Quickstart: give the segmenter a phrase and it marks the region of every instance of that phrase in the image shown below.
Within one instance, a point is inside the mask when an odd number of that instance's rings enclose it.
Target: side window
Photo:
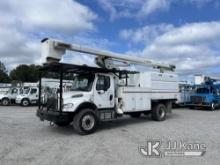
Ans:
[[[110,87],[110,77],[108,76],[99,75],[98,78],[96,85],[96,89],[97,91],[102,90],[107,91]]]
[[[17,94],[18,93],[18,89],[14,88],[12,91],[12,94]]]
[[[31,92],[29,93],[33,94],[37,93],[37,89],[31,89]]]

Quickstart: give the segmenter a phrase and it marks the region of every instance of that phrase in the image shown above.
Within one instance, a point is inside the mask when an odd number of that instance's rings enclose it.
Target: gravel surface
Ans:
[[[192,110],[180,108],[175,110],[168,116],[166,121],[162,122],[157,122],[153,121],[148,117],[142,117],[138,119],[133,119],[128,117],[112,122],[102,123],[94,134],[83,136],[76,134],[71,126],[61,128],[54,126],[50,126],[48,122],[41,122],[35,115],[36,107],[22,107],[12,106],[6,107],[0,106],[0,165],[17,165],[33,165],[37,164],[42,165],[47,165],[51,164],[56,165],[75,165],[88,164],[92,165],[103,164],[124,164],[128,165],[143,164],[143,165],[150,164],[152,165],[157,164],[206,164],[219,165],[220,159],[219,155],[220,151],[220,110],[212,112],[203,110]],[[145,157],[138,152],[138,147],[144,145],[145,141],[150,139],[163,141],[163,143],[169,141],[183,141],[189,143],[205,143],[206,147],[206,152],[204,156],[200,157],[173,157],[151,158]]]

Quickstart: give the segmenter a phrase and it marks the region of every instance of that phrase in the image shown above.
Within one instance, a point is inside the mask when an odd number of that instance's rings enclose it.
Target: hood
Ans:
[[[5,95],[6,94],[0,94],[0,99],[2,99]]]
[[[89,101],[91,99],[92,93],[90,92],[74,91],[71,91],[69,92],[64,92],[63,95],[63,104],[67,104],[70,103],[74,104],[75,107],[77,107],[80,103]]]
[[[89,92],[77,91],[68,91],[70,92],[65,92],[64,91],[63,96],[64,100],[66,98],[78,98],[82,97],[89,94],[87,93]]]
[[[29,95],[27,94],[20,94],[19,96],[18,94],[16,98],[20,98],[27,97]]]

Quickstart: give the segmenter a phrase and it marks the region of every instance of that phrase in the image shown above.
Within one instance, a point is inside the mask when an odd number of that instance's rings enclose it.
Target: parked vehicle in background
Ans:
[[[38,100],[39,91],[38,87],[30,87],[25,90],[24,91],[24,92],[18,95],[17,95],[15,100],[16,104],[19,104],[23,106],[27,106],[37,104]]]
[[[15,103],[15,98],[16,100],[17,95],[22,94],[23,94],[23,93],[25,89],[26,88],[18,87],[13,87],[11,88],[6,92],[4,94],[0,94],[0,100],[1,104],[5,106],[9,105],[13,103]]]
[[[194,90],[193,91],[194,86],[193,85],[189,83],[184,81],[185,82],[179,82],[179,91],[178,95],[177,100],[175,103],[176,106],[185,106],[190,103],[190,99],[192,94],[193,94]]]
[[[220,106],[220,83],[216,83],[219,81],[220,81],[220,78],[209,77],[205,77],[204,82],[200,83],[202,84],[196,85],[194,86],[195,90],[196,91],[192,94],[189,106],[192,108],[197,107],[207,107],[211,110],[214,110]]]

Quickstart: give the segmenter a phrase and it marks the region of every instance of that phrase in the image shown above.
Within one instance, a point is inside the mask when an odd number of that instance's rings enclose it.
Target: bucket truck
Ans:
[[[166,71],[175,71],[175,65],[164,64],[141,58],[128,56],[106,51],[94,49],[75,44],[70,44],[51,39],[44,39],[42,42],[42,56],[45,60],[45,62],[41,69],[41,73],[47,72],[54,72],[58,74],[60,78],[60,89],[57,91],[53,91],[49,89],[42,91],[41,79],[39,86],[40,90],[39,99],[39,106],[36,114],[42,121],[46,120],[54,123],[58,126],[66,126],[72,123],[75,130],[80,134],[89,134],[95,132],[97,125],[100,121],[108,121],[115,120],[125,115],[137,118],[143,115],[151,114],[152,120],[161,121],[165,120],[168,112],[171,112],[172,107],[172,103],[176,101],[178,90],[178,79],[177,75],[170,73],[163,73]],[[95,56],[95,62],[100,67],[93,67],[85,65],[77,65],[61,63],[62,56],[65,54],[66,50],[84,53]],[[120,69],[116,63],[122,63],[128,65],[139,65],[159,69],[159,72],[139,72],[121,69]],[[63,79],[72,74],[73,84],[71,91],[67,92],[63,92]]]
[[[203,75],[196,75],[195,78],[195,83],[194,88],[195,90],[191,97],[189,106],[190,108],[199,107],[207,107],[211,110],[215,110],[216,108],[220,106],[220,78],[216,77],[207,76]]]

